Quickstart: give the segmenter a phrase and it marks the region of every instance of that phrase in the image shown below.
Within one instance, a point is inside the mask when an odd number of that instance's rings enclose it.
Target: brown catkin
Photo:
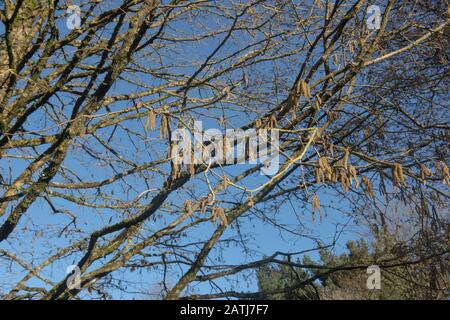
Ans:
[[[320,107],[322,104],[322,100],[320,96],[321,95],[316,95],[316,100]]]
[[[160,125],[160,138],[165,138],[168,136],[169,128],[169,122],[168,117],[167,115],[163,115],[161,116]]]
[[[275,115],[272,115],[270,118],[270,120],[269,129],[276,128],[277,126],[277,119]]]
[[[228,225],[228,220],[225,214],[225,213],[224,209],[219,206],[214,206],[212,210],[212,222],[215,224],[217,220],[218,217],[221,225],[226,226]]]
[[[149,116],[150,119],[149,120],[150,129],[153,130],[155,129],[156,125],[155,121],[156,121],[155,117],[155,113],[153,109],[151,111],[150,109]]]
[[[441,162],[441,167],[443,178],[443,183],[447,185],[450,185],[450,171],[447,165],[443,162]]]
[[[426,182],[427,178],[432,176],[432,171],[427,167],[423,164],[420,164],[421,172],[421,177],[422,183],[426,184]]]
[[[402,166],[398,163],[394,163],[392,171],[393,175],[393,180],[395,185],[400,186],[404,184],[405,180]]]
[[[223,208],[219,207],[218,207],[217,211],[218,215],[221,225],[226,226],[228,225],[228,221],[227,217]]]
[[[372,183],[366,176],[362,176],[362,183],[364,191],[366,194],[373,198],[374,196]]]
[[[173,168],[172,175],[173,179],[177,179],[179,176],[179,166],[175,161],[173,164]]]
[[[348,173],[350,180],[350,184],[354,183],[353,182],[354,179],[355,181],[355,186],[357,189],[359,185],[359,181],[357,175],[357,171],[355,167],[351,165],[348,168]]]
[[[352,43],[350,42],[348,45],[349,52],[352,54],[354,54],[354,48]]]
[[[185,213],[191,213],[191,202],[188,198],[186,201],[185,199],[184,205],[184,209]]]
[[[331,181],[333,176],[333,171],[331,167],[328,162],[327,158],[324,156],[322,157],[320,157],[318,163],[319,163],[319,167],[322,171],[324,174],[324,178],[325,176],[326,180]]]
[[[333,64],[336,66],[340,65],[339,64],[339,60],[337,54],[333,55]]]
[[[349,186],[350,182],[348,177],[345,171],[344,170],[340,170],[340,180],[342,188],[345,192],[348,192],[349,190]]]
[[[230,182],[228,177],[226,176],[224,176],[223,179],[223,188],[227,188],[229,186],[229,182]]]
[[[323,173],[321,169],[319,168],[315,168],[315,173],[316,183],[320,183],[324,180],[322,180]]]
[[[147,113],[146,120],[144,127],[144,132],[147,132],[149,127],[149,121],[150,123],[149,117],[149,113]]]
[[[348,162],[350,154],[349,150],[347,149],[345,150],[344,159],[344,164],[343,164],[345,169],[347,170],[348,168]]]
[[[300,90],[299,94],[307,98],[311,97],[310,96],[310,88],[306,81],[302,80],[300,80]]]
[[[315,217],[314,219],[316,208],[320,214],[320,218],[322,215],[322,211],[319,200],[317,194],[313,196],[312,201],[312,207],[311,211],[312,217],[312,221],[314,224]],[[321,221],[321,218],[320,219]]]
[[[217,208],[215,205],[212,209],[212,221],[215,225],[218,216],[217,209]]]
[[[147,114],[146,121],[144,129],[145,133],[146,132],[149,130],[147,129],[154,130],[156,126],[155,121],[155,113],[153,109],[151,109]]]

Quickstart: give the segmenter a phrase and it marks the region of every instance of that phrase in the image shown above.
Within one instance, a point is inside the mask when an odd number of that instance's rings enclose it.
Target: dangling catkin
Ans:
[[[432,176],[432,171],[423,164],[420,164],[421,170],[421,177],[422,183],[426,184],[426,182],[427,178]]]
[[[362,176],[362,183],[364,192],[368,195],[373,198],[374,196],[372,183],[366,176]]]
[[[450,171],[447,165],[443,162],[441,162],[441,167],[443,178],[443,183],[450,186]]]
[[[394,165],[392,169],[393,179],[395,185],[399,186],[404,184],[405,180],[402,166],[398,163],[394,163]]]
[[[350,178],[350,184],[353,183],[353,178],[355,181],[355,186],[357,189],[359,185],[359,181],[357,177],[357,171],[355,167],[351,165],[348,168],[348,174]]]
[[[226,226],[228,225],[228,220],[225,213],[223,208],[219,207],[218,208],[216,211],[217,211],[218,215],[221,225]]]
[[[312,221],[314,224],[315,217],[314,219],[315,213],[316,208],[319,211],[320,217],[322,216],[322,211],[317,194],[313,196],[312,201]],[[321,217],[320,219],[321,221]]]
[[[149,131],[147,129],[154,130],[156,126],[155,121],[155,113],[153,109],[147,113],[147,116],[145,126],[145,132]]]
[[[300,80],[300,90],[301,88],[300,94],[305,97],[308,98],[310,97],[310,88],[306,81],[302,80]]]
[[[276,128],[277,126],[277,119],[275,115],[273,115],[270,117],[269,124],[269,129]]]
[[[160,138],[165,138],[168,136],[169,128],[169,121],[167,115],[166,116],[165,114],[161,116],[160,125]]]

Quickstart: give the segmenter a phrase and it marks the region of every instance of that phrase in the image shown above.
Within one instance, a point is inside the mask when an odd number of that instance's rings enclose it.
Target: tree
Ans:
[[[330,299],[334,300],[401,299],[447,299],[448,277],[448,267],[436,273],[437,269],[430,271],[431,262],[418,259],[415,250],[408,251],[408,247],[399,247],[387,248],[379,243],[369,244],[362,239],[356,242],[350,240],[347,244],[347,252],[337,255],[327,249],[321,250],[319,262],[314,262],[308,255],[294,265],[284,261],[279,265],[272,266],[264,265],[257,273],[259,291],[265,299],[301,300]],[[367,285],[368,275],[366,271],[369,267],[377,264],[381,261],[388,261],[381,270],[381,282],[380,289],[368,290]],[[398,263],[392,264],[392,261],[415,261],[415,263]],[[438,285],[434,285],[435,278],[440,278]],[[446,265],[446,259],[441,261],[442,265]],[[299,282],[307,284],[299,286]]]
[[[71,1],[4,0],[0,5],[0,192],[0,263],[3,277],[0,287],[5,299],[69,299],[77,297],[108,298],[114,290],[126,292],[131,271],[138,270],[158,279],[166,299],[190,298],[251,297],[255,294],[218,286],[281,256],[277,251],[271,259],[262,258],[246,230],[255,222],[272,228],[273,236],[283,232],[300,238],[297,228],[307,228],[311,220],[320,221],[327,206],[325,192],[354,208],[364,202],[376,207],[378,197],[420,200],[415,212],[421,217],[423,234],[445,235],[445,211],[430,211],[430,202],[446,202],[450,176],[448,166],[448,6],[441,1],[317,1],[289,0],[209,1],[159,0]],[[273,175],[259,175],[264,163],[245,165],[208,160],[180,165],[173,133],[182,128],[194,133],[196,121],[203,121],[204,127],[278,132],[280,139],[270,138],[269,148],[279,155],[279,166]],[[292,202],[299,226],[286,227],[281,220],[285,203]],[[231,245],[248,254],[236,265],[221,254]],[[380,5],[380,28],[372,28],[373,13],[367,11],[368,5]],[[220,144],[211,137],[200,143],[200,149],[207,153]],[[72,264],[79,270],[78,286],[68,286],[74,275],[64,272]],[[373,220],[378,228],[385,228],[390,217],[382,215]],[[190,290],[197,283],[209,284],[210,289],[201,293]],[[250,138],[242,143],[249,151]],[[439,250],[432,253],[438,258],[444,254]]]

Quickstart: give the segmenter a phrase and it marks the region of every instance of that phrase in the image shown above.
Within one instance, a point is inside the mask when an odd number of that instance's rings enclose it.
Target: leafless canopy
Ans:
[[[346,214],[330,207],[329,213],[367,221],[380,232],[394,223],[389,215],[350,210],[353,206],[380,207],[382,202],[399,197],[414,210],[406,223],[411,223],[412,237],[425,237],[430,248],[413,259],[378,260],[380,266],[406,265],[448,254],[448,152],[449,14],[446,1],[282,0],[238,0],[216,1],[153,0],[73,1],[80,9],[80,27],[69,28],[76,11],[66,11],[71,1],[51,0],[5,0],[0,6],[0,294],[9,299],[65,299],[81,297],[108,297],[112,292],[127,291],[125,283],[136,281],[133,270],[141,271],[149,289],[158,284],[165,299],[256,296],[233,288],[231,280],[260,265],[293,261],[297,253],[280,251],[262,258],[252,238],[253,225],[272,230],[272,235],[302,238],[306,225],[324,220],[330,196],[348,205]],[[171,132],[178,127],[192,130],[195,119],[217,129],[279,129],[280,168],[274,176],[260,176],[260,165],[204,163],[193,166],[176,166],[171,160]],[[81,288],[68,288],[68,265],[80,267]],[[369,5],[381,7],[380,28],[368,28]],[[242,254],[242,259],[223,254],[230,246]],[[284,223],[287,214],[295,217],[296,225]],[[325,243],[318,240],[316,250]]]

